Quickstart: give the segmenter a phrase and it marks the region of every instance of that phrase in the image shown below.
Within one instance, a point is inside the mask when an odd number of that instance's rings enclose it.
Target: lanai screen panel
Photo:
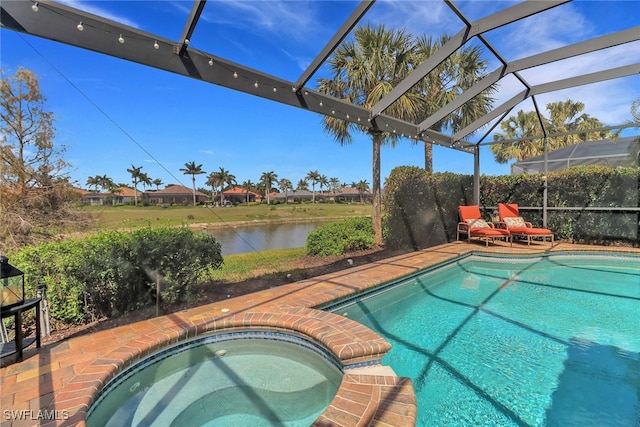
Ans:
[[[547,171],[553,172],[576,166],[595,165],[604,165],[612,167],[629,167],[640,166],[638,162],[638,156],[640,149],[640,136],[618,138],[616,141],[604,140],[580,143],[557,150],[549,152],[547,156]],[[544,155],[537,156],[514,163],[511,167],[511,174],[528,173],[541,173],[545,172]]]

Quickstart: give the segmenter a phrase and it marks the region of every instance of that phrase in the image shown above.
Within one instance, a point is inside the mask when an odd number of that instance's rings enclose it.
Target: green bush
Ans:
[[[547,227],[554,231],[557,238],[575,242],[606,244],[619,243],[638,245],[640,233],[639,213],[601,210],[589,212],[589,208],[630,207],[640,207],[640,168],[613,168],[602,166],[582,166],[549,173],[547,177]],[[473,176],[448,173],[429,174],[418,167],[398,167],[393,170],[385,184],[383,204],[387,233],[384,241],[389,248],[419,249],[455,240],[458,217],[457,206],[473,204]],[[543,226],[542,210],[544,190],[544,179],[542,174],[500,176],[480,176],[480,207],[485,219],[490,219],[491,212],[500,202],[517,204],[536,209],[523,209],[522,215],[536,226]],[[574,210],[554,210],[554,208],[572,207]]]
[[[307,254],[312,255],[326,256],[333,255],[341,255],[349,251],[361,250],[372,248],[375,244],[373,228],[372,223],[370,218],[362,217],[364,218],[351,218],[338,222],[323,225],[310,232],[307,238]]]
[[[95,236],[27,247],[12,255],[11,262],[25,273],[26,286],[32,296],[38,284],[46,284],[51,316],[55,320],[65,324],[78,324],[104,317],[113,317],[154,303],[157,280],[161,285],[161,296],[166,302],[184,301],[209,268],[219,268],[222,264],[220,244],[211,236],[203,233],[196,234],[187,228],[154,229],[143,229],[132,232],[106,232]]]
[[[418,167],[399,167],[394,169],[385,183],[385,189],[383,198],[386,232],[385,242],[386,246],[393,249],[398,248],[415,250],[455,240],[458,217],[457,209],[459,205],[472,204],[472,176],[449,173],[441,173],[431,174]]]

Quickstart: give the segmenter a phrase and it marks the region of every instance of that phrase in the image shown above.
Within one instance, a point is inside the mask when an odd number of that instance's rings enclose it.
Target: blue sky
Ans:
[[[281,178],[287,178],[295,184],[312,169],[347,183],[364,179],[371,183],[371,142],[365,135],[356,135],[354,143],[342,147],[323,131],[320,115],[159,70],[74,47],[2,29],[0,33],[1,68],[11,74],[19,65],[38,73],[49,110],[55,112],[56,142],[67,147],[65,157],[73,166],[69,174],[83,187],[89,176],[106,174],[118,183],[132,181],[126,170],[133,164],[154,179],[191,186],[191,178],[179,172],[186,162],[196,161],[208,173],[223,167],[235,175],[239,183],[248,179],[256,183],[263,172],[274,171]],[[190,43],[193,47],[294,82],[357,5],[354,1],[209,1]],[[640,25],[640,1],[575,1],[512,25],[485,34],[507,61]],[[173,40],[178,40],[191,7],[192,1],[65,1],[67,4]],[[393,28],[404,27],[413,34],[455,34],[463,25],[442,1],[377,1],[361,23],[384,24]],[[569,99],[585,102],[587,113],[612,126],[631,120],[630,106],[640,95],[640,75],[539,96],[538,105]],[[637,63],[640,55],[638,42],[521,73],[531,85],[615,66]],[[382,176],[384,180],[395,166],[407,165],[423,166],[423,147],[402,139],[396,148],[382,148]],[[434,170],[461,173],[473,173],[472,155],[434,146]],[[456,3],[471,21],[514,4],[506,1],[465,1]],[[509,174],[509,165],[497,165],[486,147],[481,154],[481,172],[489,175]],[[514,78],[501,83],[502,91],[496,106],[521,90]],[[533,110],[533,103],[527,100],[513,110]],[[498,66],[497,60],[487,52],[490,72]],[[196,184],[203,187],[207,175],[199,175]],[[638,129],[630,129],[623,134],[639,134]],[[314,88],[317,76],[307,85]]]

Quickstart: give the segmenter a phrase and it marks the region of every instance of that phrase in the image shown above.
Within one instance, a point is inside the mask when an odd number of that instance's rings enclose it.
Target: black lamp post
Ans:
[[[7,256],[0,256],[0,282],[1,284],[0,309],[4,310],[24,303],[24,275],[22,271],[9,264]]]

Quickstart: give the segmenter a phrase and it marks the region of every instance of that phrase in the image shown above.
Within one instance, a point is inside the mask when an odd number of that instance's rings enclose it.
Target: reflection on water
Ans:
[[[296,223],[274,224],[238,227],[234,228],[229,227],[225,228],[208,230],[207,233],[214,236],[218,242],[222,244],[222,256],[228,255],[277,249],[282,249],[302,247],[306,246],[307,235],[313,230],[326,222],[311,222],[309,223]]]

